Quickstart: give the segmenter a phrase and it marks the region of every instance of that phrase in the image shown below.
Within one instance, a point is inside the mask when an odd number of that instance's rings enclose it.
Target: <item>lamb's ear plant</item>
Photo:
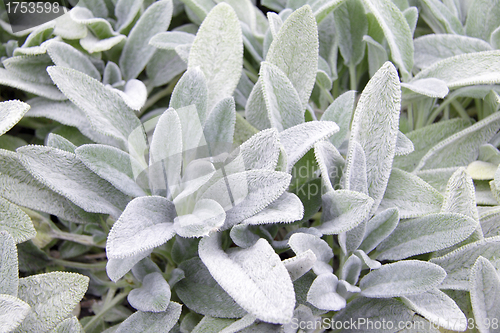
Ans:
[[[54,21],[14,34],[10,29],[4,4],[0,3],[0,332],[321,332],[381,331],[388,332],[495,332],[499,331],[500,260],[500,88],[500,16],[494,0],[475,0],[467,5],[459,1],[323,0],[229,0],[83,1]]]

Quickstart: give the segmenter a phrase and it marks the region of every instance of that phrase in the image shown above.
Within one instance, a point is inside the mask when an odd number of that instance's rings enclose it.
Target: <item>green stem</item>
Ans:
[[[122,293],[118,294],[115,298],[102,308],[100,312],[94,316],[92,318],[84,327],[84,331],[86,331],[90,329],[94,323],[98,321],[101,318],[110,310],[125,298],[129,293],[132,289],[130,288],[126,288]]]
[[[178,77],[169,83],[166,88],[163,89],[159,91],[148,99],[144,105],[141,109],[139,115],[138,114],[139,118],[145,111],[151,107],[160,100],[165,97],[169,95],[173,92],[175,86],[180,78],[180,76],[178,76]]]
[[[413,131],[414,129],[414,120],[413,109],[413,105],[410,103],[408,106],[407,110],[408,114],[408,131]]]
[[[326,96],[329,102],[332,103],[334,102],[334,99],[330,92],[329,90],[328,92],[328,90],[324,88],[322,89]]]
[[[245,73],[254,83],[257,82],[258,78],[258,73],[254,67],[247,59],[243,58],[243,64],[245,71]]]
[[[434,110],[428,119],[426,125],[431,125],[437,117],[446,107],[448,105],[456,98],[456,95],[451,95],[446,99],[445,99],[439,107]]]
[[[333,97],[334,99],[338,97],[339,95],[339,79],[337,78],[333,83],[333,87],[332,91]]]
[[[357,89],[357,80],[356,69],[355,65],[349,65],[350,84],[350,89],[356,91]]]
[[[451,103],[455,109],[458,113],[463,119],[468,120],[470,119],[468,115],[466,110],[463,107],[457,100],[453,100]]]
[[[85,263],[69,261],[61,259],[51,258],[52,262],[55,264],[67,267],[80,269],[97,270],[101,270],[105,269],[107,263],[106,261],[94,263]]]
[[[52,230],[49,234],[51,237],[64,240],[70,241],[84,245],[90,246],[94,246],[102,248],[105,248],[105,244],[101,244],[95,243],[92,236],[76,234],[74,234],[58,230]]]

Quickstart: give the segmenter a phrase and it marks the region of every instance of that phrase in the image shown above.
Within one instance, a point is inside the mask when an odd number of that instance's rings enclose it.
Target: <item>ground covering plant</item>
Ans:
[[[249,0],[80,0],[67,14],[30,30],[13,33],[5,9],[0,5],[0,332],[392,332],[500,332],[500,85],[500,3],[494,0],[264,0],[260,3]]]

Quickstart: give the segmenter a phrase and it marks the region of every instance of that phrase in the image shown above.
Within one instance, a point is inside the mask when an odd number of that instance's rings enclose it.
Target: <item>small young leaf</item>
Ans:
[[[19,282],[19,298],[27,303],[32,308],[18,329],[19,331],[40,332],[45,332],[55,327],[61,321],[71,314],[72,311],[83,297],[87,289],[89,281],[88,277],[80,274],[63,272],[53,272],[43,274],[33,275],[25,278],[21,278]]]
[[[146,195],[145,191],[136,183],[136,176],[142,171],[143,167],[131,156],[125,152],[111,146],[95,144],[79,146],[75,151],[77,157],[90,169],[124,193],[133,197],[138,197]]]
[[[393,207],[398,207],[401,218],[412,218],[431,213],[436,213],[440,211],[443,200],[443,195],[436,190],[431,186],[415,175],[393,167],[384,197],[380,205],[379,209],[387,209]]]
[[[247,121],[258,130],[263,130],[271,127],[270,119],[269,118],[267,108],[264,97],[261,80],[259,79],[254,86],[247,100],[245,108],[245,116]]]
[[[170,302],[166,311],[157,313],[137,311],[126,319],[125,321],[121,323],[115,333],[144,332],[142,333],[169,332],[177,322],[182,311],[182,305],[174,302]]]
[[[0,294],[0,326],[4,332],[13,332],[23,321],[30,312],[30,306],[26,303],[18,298],[7,294]]]
[[[163,197],[155,196],[148,196],[136,198],[129,203],[120,217],[115,223],[110,231],[106,245],[106,251],[108,258],[123,259],[154,248],[163,244],[173,237],[175,234],[173,223],[176,213],[174,204]]]
[[[261,63],[260,76],[264,98],[272,127],[275,127],[280,132],[296,125],[304,123],[304,114],[305,110],[302,106],[302,104],[297,92],[288,78],[277,66],[267,62]]]
[[[314,254],[317,260],[313,265],[313,269],[314,273],[318,275],[326,273],[332,273],[333,269],[329,262],[333,257],[333,252],[328,243],[320,238],[310,234],[302,233],[294,233],[290,238],[288,242],[290,248],[294,251],[296,255],[303,253],[309,250],[313,251]]]
[[[100,81],[101,80],[101,76],[97,69],[91,61],[79,51],[70,45],[63,42],[58,42],[54,41],[49,44],[47,51],[54,64],[58,66],[70,68],[77,70],[90,76]]]
[[[461,54],[485,51],[491,51],[492,47],[486,42],[480,39],[471,37],[452,34],[428,34],[414,39],[415,52],[414,57],[415,67],[422,69],[426,68],[441,60]]]
[[[372,271],[363,277],[360,282],[361,294],[366,297],[377,298],[388,298],[393,297],[419,294],[437,286],[446,278],[446,273],[444,269],[433,263],[415,260],[398,261],[391,264],[382,265],[379,269]]]
[[[311,286],[307,295],[307,301],[311,304],[320,309],[325,310],[334,311],[338,311],[346,307],[346,300],[336,292],[336,288],[338,283],[338,278],[334,274],[330,273],[325,273],[320,275],[316,278]]]
[[[407,155],[413,152],[414,150],[414,146],[412,142],[405,134],[398,130],[398,134],[396,144],[396,150],[395,154],[396,156]]]
[[[9,234],[13,237],[15,244],[21,243],[36,236],[36,231],[30,218],[26,213],[17,206],[4,199],[0,197],[0,230],[9,232]]]
[[[496,258],[500,257],[500,237],[496,236],[497,237],[488,238],[466,245],[443,256],[431,259],[430,262],[437,264],[444,268],[447,272],[447,276],[440,287],[442,289],[469,290],[469,275],[471,268],[474,264],[479,256],[482,256],[492,261],[497,268],[499,264]]]
[[[354,113],[345,172],[345,178],[349,180],[351,172],[354,172],[352,156],[355,151],[355,141],[361,145],[365,153],[369,196],[375,200],[371,212],[374,213],[378,207],[384,194],[391,171],[392,164],[396,149],[400,103],[400,83],[395,67],[388,62],[371,78],[362,93]],[[384,87],[383,92],[380,91],[380,87]]]
[[[1,242],[0,249],[0,294],[4,294],[13,296],[17,298],[19,281],[18,273],[18,258],[17,251],[14,240],[10,234],[6,231],[2,230],[0,233],[0,238]]]
[[[199,237],[208,236],[211,231],[216,231],[223,226],[226,215],[224,210],[216,201],[208,199],[197,200],[192,214],[188,214],[179,216],[174,219],[174,229],[176,233],[182,237]]]
[[[454,300],[438,289],[436,288],[420,294],[410,296],[410,295],[401,297],[403,303],[435,325],[438,325],[446,329],[457,331],[462,331],[466,330],[466,326],[467,319]],[[452,322],[448,318],[454,318],[456,321]]]
[[[117,31],[121,33],[125,33],[125,31],[134,20],[141,9],[144,0],[117,0],[115,7],[115,14],[117,21],[115,26]]]
[[[457,213],[465,215],[479,222],[479,215],[477,209],[475,195],[475,190],[472,178],[466,173],[466,169],[462,167],[455,171],[448,181],[448,185],[441,210],[441,212]]]
[[[233,141],[236,119],[236,113],[234,98],[230,97],[220,100],[214,107],[210,113],[204,125],[203,132],[207,143],[210,147],[210,155],[214,156],[224,152],[219,150],[226,144],[231,145]]]
[[[239,305],[259,319],[271,323],[282,324],[292,319],[295,300],[293,285],[287,270],[274,250],[267,241],[261,239],[253,246],[247,249],[239,249],[226,254],[220,246],[220,236],[217,234],[212,236],[203,238],[200,242],[199,249],[200,258],[207,267],[214,278]]]
[[[414,49],[412,39],[412,32],[403,14],[392,1],[386,0],[364,0],[364,4],[373,14],[380,26],[388,43],[391,53],[391,58],[401,71],[404,82],[409,77],[411,69],[413,68],[413,57]]]
[[[316,228],[324,234],[338,234],[352,229],[369,217],[370,210],[373,205],[374,200],[364,194],[357,192],[345,190],[339,190],[335,191],[330,191],[322,196],[323,204],[322,224]]]
[[[314,146],[315,157],[321,171],[321,177],[323,181],[323,186],[326,186],[327,192],[336,189],[341,186],[340,180],[345,163],[345,161],[334,145],[329,142],[325,141],[318,141]]]
[[[336,123],[339,127],[339,131],[331,136],[329,139],[334,146],[338,148],[346,138],[347,133],[349,130],[351,117],[354,110],[355,103],[356,93],[355,91],[349,91],[337,97],[334,101],[325,111],[322,116],[320,120],[323,121],[332,121]]]
[[[122,90],[116,89],[116,91],[122,98],[127,105],[127,106],[136,111],[139,111],[144,105],[147,99],[147,89],[143,82],[135,79],[132,79],[127,82]]]
[[[170,25],[173,9],[173,5],[171,0],[161,0],[150,5],[141,16],[129,34],[121,55],[119,63],[123,73],[125,80],[135,79],[142,71],[157,49],[149,44],[149,40],[158,33],[166,31]]]
[[[315,82],[318,65],[318,40],[317,25],[310,6],[303,6],[291,14],[280,29],[278,34],[271,44],[266,57],[266,61],[276,66],[283,71],[297,91],[299,97],[304,109],[307,104]]]
[[[176,85],[172,94],[169,106],[177,110],[181,108],[189,106],[193,104],[196,106],[196,110],[200,121],[202,124],[204,123],[209,111],[207,103],[208,103],[208,88],[204,73],[199,68],[195,67],[187,70]]]
[[[364,251],[366,253],[370,252],[380,244],[385,238],[391,234],[396,227],[399,222],[399,212],[397,208],[389,208],[377,214],[373,217],[367,222],[366,227],[364,238],[359,248],[359,249]]]
[[[199,66],[206,78],[208,89],[208,111],[220,100],[232,95],[240,79],[243,60],[243,47],[240,24],[237,16],[232,7],[224,3],[220,3],[210,11],[200,27],[193,43],[189,54],[188,69]]]
[[[347,259],[342,267],[340,278],[345,281],[352,285],[356,285],[358,281],[359,277],[362,267],[362,262],[360,258],[355,254],[351,254]]]
[[[123,259],[119,259],[109,258],[106,267],[106,271],[109,278],[114,282],[116,282],[132,269],[136,264],[151,254],[153,250],[151,248],[150,250],[146,250],[138,253],[132,256],[127,257]]]
[[[500,317],[500,310],[497,305],[498,299],[500,296],[500,280],[497,271],[490,261],[485,258],[480,256],[476,261],[470,272],[470,297],[475,320],[476,319],[478,329],[482,332],[493,332],[498,329],[488,323],[492,323]]]
[[[427,78],[425,79],[415,80],[408,83],[401,83],[401,87],[418,94],[434,98],[444,98],[448,94],[449,90],[445,82],[441,80],[433,78]],[[406,96],[404,97],[408,98],[413,95],[403,90]]]
[[[131,291],[127,298],[129,304],[139,311],[156,312],[161,312],[166,311],[169,305],[171,293],[170,288],[161,273],[154,272],[145,276],[142,281],[142,286]]]
[[[20,121],[26,112],[30,109],[30,105],[20,101],[14,100],[9,100],[11,101],[0,102],[0,135],[2,135],[8,131],[16,124]]]
[[[195,38],[193,34],[181,31],[170,31],[166,32],[161,32],[155,35],[150,39],[149,44],[157,48],[165,50],[174,50],[176,46],[188,44],[192,44]]]
[[[178,267],[184,271],[185,277],[175,285],[175,291],[184,304],[190,309],[203,315],[221,318],[241,318],[246,313],[222,288],[213,278],[207,268],[197,256],[189,260],[184,261]]]
[[[49,133],[49,134],[46,138],[46,143],[45,145],[72,153],[74,153],[77,147],[76,145],[75,145],[70,141],[62,136],[54,133]]]
[[[310,121],[290,128],[279,133],[279,138],[285,150],[287,158],[287,170],[289,173],[293,166],[298,161],[313,147],[316,142],[326,138],[339,131],[339,127],[334,122],[328,121]]]
[[[389,60],[387,52],[384,46],[371,37],[367,35],[363,36],[363,41],[365,41],[367,46],[369,74],[371,78],[380,68],[381,68],[383,64]]]
[[[365,49],[365,45],[363,42],[363,36],[367,34],[368,30],[368,21],[367,21],[363,4],[361,0],[344,1],[334,12],[334,19],[336,31],[338,34],[340,52],[347,66],[356,66],[363,60]]]
[[[401,221],[396,228],[376,249],[381,252],[377,258],[380,260],[398,260],[421,254],[439,250],[452,246],[466,239],[478,226],[476,221],[471,218],[461,214],[445,213],[439,213],[437,214],[431,214],[415,219]]]
[[[306,251],[296,255],[296,256],[283,260],[283,263],[288,271],[290,275],[292,281],[295,281],[309,271],[314,265],[317,259],[314,253],[311,249],[306,250]]]
[[[250,225],[276,223],[288,223],[300,220],[304,217],[304,209],[301,201],[298,196],[292,193],[284,192],[281,196],[270,204],[263,210],[248,218],[242,223]]]

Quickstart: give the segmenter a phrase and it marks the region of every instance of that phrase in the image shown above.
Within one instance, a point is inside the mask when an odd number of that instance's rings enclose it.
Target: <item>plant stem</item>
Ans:
[[[408,106],[407,110],[408,116],[408,131],[413,131],[414,129],[414,120],[413,109],[413,105],[410,103]]]
[[[67,267],[80,269],[97,270],[101,270],[105,269],[107,262],[105,261],[94,263],[85,263],[69,261],[61,259],[51,258],[51,259],[54,264],[61,265]]]
[[[328,90],[324,88],[322,89],[326,96],[329,102],[332,103],[334,102],[334,99],[330,92],[329,90],[328,92]]]
[[[469,117],[466,110],[463,107],[457,100],[453,100],[451,103],[455,109],[462,118],[466,120],[469,120]]]
[[[243,65],[245,70],[245,74],[255,83],[257,82],[258,78],[258,73],[255,69],[254,67],[247,59],[243,58]]]
[[[173,92],[175,86],[180,78],[180,76],[178,76],[178,77],[170,82],[167,86],[167,87],[162,90],[159,91],[148,99],[144,105],[141,109],[138,116],[140,117],[145,111],[151,107],[157,102],[163,98],[169,95]]]
[[[445,99],[439,107],[434,110],[428,119],[426,125],[431,125],[437,117],[445,108],[448,105],[454,100],[456,95],[450,95],[449,97]]]
[[[356,91],[357,89],[357,80],[356,69],[355,65],[351,65],[353,64],[349,65],[350,84],[350,89]]]
[[[90,329],[94,323],[102,317],[110,310],[127,296],[131,290],[131,288],[126,288],[122,293],[118,294],[115,298],[102,308],[100,312],[94,316],[92,318],[84,327],[84,331],[86,331]]]

